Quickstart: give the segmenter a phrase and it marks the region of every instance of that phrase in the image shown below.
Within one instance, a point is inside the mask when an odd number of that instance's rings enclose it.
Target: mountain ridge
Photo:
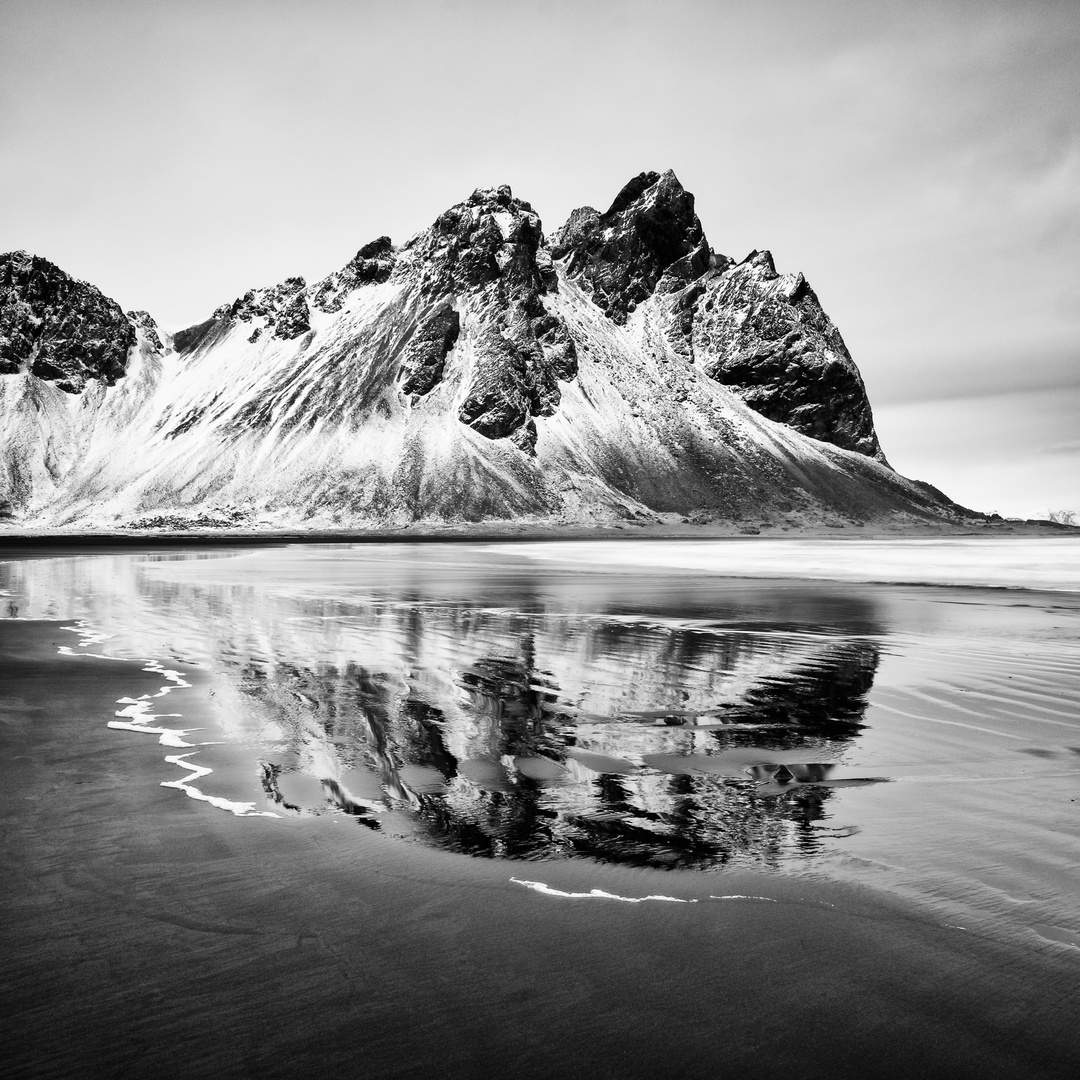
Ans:
[[[737,261],[710,248],[692,199],[671,171],[633,177],[603,214],[582,207],[548,238],[533,207],[504,186],[479,189],[399,246],[384,236],[365,244],[345,266],[310,285],[298,276],[223,303],[203,322],[168,335],[144,312],[129,313],[36,255],[0,255],[0,413],[7,435],[0,464],[0,499],[12,520],[43,526],[125,526],[154,516],[220,516],[225,524],[326,527],[523,519],[583,524],[618,520],[741,519],[748,516],[961,518],[967,513],[930,487],[897,476],[882,454],[862,380],[840,335],[802,274],[779,274],[768,251]]]

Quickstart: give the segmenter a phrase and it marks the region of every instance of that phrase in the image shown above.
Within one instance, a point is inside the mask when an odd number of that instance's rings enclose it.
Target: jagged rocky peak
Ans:
[[[428,292],[456,293],[496,285],[506,294],[523,290],[541,291],[553,282],[549,260],[539,259],[543,225],[530,204],[513,197],[509,184],[496,187],[476,189],[468,199],[449,208],[428,228],[406,243],[394,276],[406,274],[418,263],[422,266],[421,283]]]
[[[713,264],[713,257],[694,208],[694,196],[685,190],[671,170],[663,173],[643,172],[626,184],[603,215],[588,206],[574,211],[552,240],[553,258],[567,260],[567,275],[583,283],[596,303],[615,323],[624,324],[631,312],[655,291],[662,280],[667,289],[680,288],[705,273]]]
[[[136,329],[142,332],[144,340],[151,349],[159,353],[163,351],[163,344],[160,337],[158,324],[148,312],[143,310],[128,311],[126,315]]]
[[[862,382],[840,336],[801,274],[779,274],[768,252],[755,252],[738,265],[710,250],[690,196],[671,173],[642,173],[624,187],[604,214],[584,207],[547,243],[538,214],[505,185],[478,189],[399,247],[383,235],[363,246],[341,269],[310,286],[298,277],[244,294],[198,325],[167,335],[143,312],[124,313],[97,290],[22,252],[0,257],[0,429],[7,437],[0,456],[0,510],[55,524],[188,521],[200,527],[254,521],[343,525],[531,517],[579,523],[680,514],[695,520],[829,520],[829,515],[949,514],[939,495],[894,475],[882,463]],[[749,413],[737,397],[766,417],[797,429],[788,432]],[[877,461],[805,439],[800,433],[875,457]],[[128,370],[129,377],[111,391],[104,385]]]
[[[382,236],[363,246],[349,263],[314,286],[312,300],[313,305],[323,311],[332,313],[340,310],[348,293],[364,285],[382,283],[388,279],[395,264],[396,254],[390,237]]]
[[[276,286],[250,290],[230,304],[223,305],[214,312],[212,318],[218,321],[241,321],[254,324],[249,340],[253,343],[259,339],[265,330],[270,330],[274,337],[284,340],[291,340],[310,330],[310,312],[306,297],[306,283],[303,277],[289,277]]]
[[[603,215],[588,206],[574,211],[552,240],[552,256],[565,261],[567,275],[586,289],[614,323],[624,324],[637,306],[652,296],[667,315],[667,344],[678,354],[736,392],[757,412],[810,436],[884,461],[862,379],[841,337],[802,274],[778,274],[769,251],[754,251],[740,264],[711,250],[694,209],[694,198],[670,171],[641,173],[626,185]]]
[[[174,334],[174,345],[178,352],[189,352],[212,345],[224,329],[238,322],[253,324],[248,341],[254,343],[267,336],[287,342],[311,331],[311,307],[330,314],[340,311],[348,294],[361,286],[386,281],[390,275],[396,256],[390,237],[383,236],[363,246],[349,263],[308,288],[303,277],[290,277],[275,286],[250,290],[239,298],[216,309],[210,319]]]
[[[459,309],[473,324],[473,360],[470,380],[458,411],[458,419],[489,439],[510,438],[526,453],[533,452],[537,435],[534,417],[553,414],[561,398],[558,381],[572,379],[577,369],[576,348],[567,326],[544,306],[544,295],[557,284],[551,259],[543,244],[542,222],[529,203],[515,198],[509,185],[474,190],[470,197],[441,214],[432,225],[405,244],[390,279],[416,283],[434,312],[419,326],[403,357],[403,390],[414,395],[426,394],[442,379],[446,357],[460,329]]]
[[[687,294],[692,300],[682,326],[691,341],[693,356],[711,377],[737,391],[746,403],[763,415],[790,426],[804,434],[885,461],[874,428],[872,412],[862,379],[840,334],[802,274],[779,274],[769,251],[753,251],[745,260],[716,274]]]
[[[311,286],[295,276],[269,288],[254,289],[216,310],[207,321],[163,338],[179,355],[210,351],[226,337],[246,337],[270,365],[308,347],[340,352],[342,364],[359,364],[372,387],[387,372],[386,393],[405,406],[452,410],[459,421],[489,440],[509,439],[529,455],[535,448],[538,419],[559,410],[567,382],[578,375],[578,350],[588,351],[598,324],[580,320],[579,288],[610,320],[603,348],[627,349],[665,360],[673,355],[740,396],[749,407],[804,434],[884,461],[861,378],[838,331],[801,274],[779,274],[768,251],[755,251],[739,264],[710,250],[691,195],[670,171],[641,173],[624,186],[604,213],[584,206],[546,243],[538,214],[507,185],[479,188],[399,248],[385,235],[365,244],[344,267]],[[163,337],[146,312],[123,314],[111,300],[42,259],[19,252],[0,257],[0,375],[28,372],[76,394],[93,378],[110,384],[124,373],[132,344],[161,354]],[[312,326],[313,311],[330,333],[320,339]],[[344,307],[361,290],[372,290],[364,304]],[[647,318],[629,318],[643,304]]]
[[[0,375],[27,372],[73,395],[82,392],[91,378],[110,386],[125,374],[129,352],[136,340],[135,327],[119,306],[93,286],[71,277],[47,260],[20,250],[0,255]]]

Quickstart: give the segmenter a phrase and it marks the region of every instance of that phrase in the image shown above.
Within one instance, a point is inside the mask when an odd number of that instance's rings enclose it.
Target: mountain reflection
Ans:
[[[475,855],[541,859],[579,856],[648,866],[715,868],[729,863],[777,865],[787,858],[813,854],[837,831],[829,815],[834,787],[872,782],[845,763],[861,729],[884,634],[875,595],[856,588],[742,581],[674,572],[647,574],[544,567],[472,546],[402,544],[255,552],[236,558],[165,555],[19,562],[5,588],[11,602],[40,618],[84,617],[132,655],[162,655],[210,669],[223,739],[251,750],[266,796],[279,812],[348,814],[370,828]]]
[[[344,614],[292,619],[288,632],[333,641],[338,656],[349,641],[356,657],[341,663],[288,661],[288,651],[243,661],[239,683],[249,714],[276,737],[264,743],[263,785],[278,807],[299,812],[344,811],[367,825],[473,855],[534,859],[580,856],[638,865],[710,868],[734,861],[770,864],[820,848],[834,762],[859,731],[879,657],[877,644],[866,636],[784,629],[673,625],[661,620],[377,603]]]

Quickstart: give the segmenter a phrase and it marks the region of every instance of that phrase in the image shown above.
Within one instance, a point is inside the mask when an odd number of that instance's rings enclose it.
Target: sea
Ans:
[[[56,621],[66,632],[62,652],[123,660],[161,677],[158,694],[120,694],[111,713],[84,717],[122,740],[154,740],[162,747],[153,769],[133,779],[203,803],[202,813],[355,825],[358,844],[369,832],[474,858],[503,860],[516,884],[569,900],[678,900],[678,870],[722,876],[733,869],[847,882],[900,895],[944,925],[1054,951],[1080,949],[1080,543],[1071,538],[618,540],[153,546],[0,560],[0,619]],[[639,897],[561,891],[546,882],[545,867],[569,860],[640,867],[653,885]],[[195,730],[185,722],[186,702],[199,693],[212,720]]]

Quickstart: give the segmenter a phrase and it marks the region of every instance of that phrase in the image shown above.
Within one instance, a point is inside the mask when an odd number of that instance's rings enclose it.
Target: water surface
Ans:
[[[193,734],[184,728],[182,686],[160,701],[121,701],[118,738],[154,736],[174,747],[150,783],[171,783],[239,813],[277,814],[282,821],[318,815],[468,855],[522,861],[583,859],[669,870],[718,871],[735,866],[846,878],[909,894],[954,925],[989,926],[1059,948],[1079,947],[1080,647],[1077,546],[1066,542],[757,542],[371,545],[109,555],[0,563],[0,587],[9,617],[72,619],[72,649],[148,659],[168,670],[209,676],[217,729]],[[519,880],[542,878],[542,867],[517,872]]]

